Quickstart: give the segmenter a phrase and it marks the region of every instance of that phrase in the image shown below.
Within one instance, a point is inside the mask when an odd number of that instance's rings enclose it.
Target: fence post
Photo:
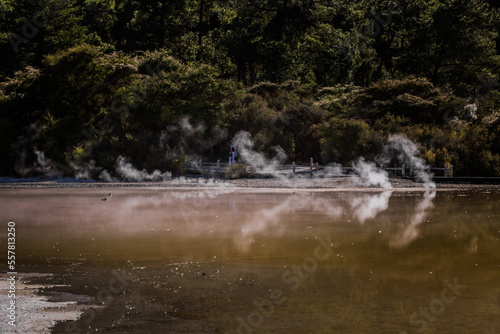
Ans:
[[[312,177],[313,163],[313,159],[311,156],[310,161],[310,173]]]
[[[448,176],[448,167],[445,163],[444,170],[444,177],[447,178]]]
[[[405,177],[405,174],[406,164],[402,164],[401,173],[402,171],[402,177]]]
[[[450,178],[453,178],[453,165],[450,165]]]
[[[293,174],[295,174],[296,170],[295,160],[292,164],[293,170]]]

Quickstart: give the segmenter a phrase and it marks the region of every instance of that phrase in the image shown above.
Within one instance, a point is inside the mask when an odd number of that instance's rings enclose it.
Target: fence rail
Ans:
[[[333,166],[325,166],[314,163],[312,157],[309,163],[296,163],[277,165],[272,168],[275,172],[284,173],[302,174],[307,173],[313,174],[337,176],[347,175],[354,173],[355,167]],[[201,159],[196,161],[192,161],[186,165],[186,169],[190,172],[209,173],[224,173],[229,166],[229,163],[217,162],[203,162]],[[405,177],[414,178],[417,172],[413,166],[407,166],[404,164],[400,166],[388,167],[381,165],[377,167],[388,172],[390,176],[397,177]],[[442,177],[449,178],[453,178],[453,165],[441,167],[427,167],[426,171]],[[253,172],[260,173],[269,174],[268,170],[260,170],[258,169]]]

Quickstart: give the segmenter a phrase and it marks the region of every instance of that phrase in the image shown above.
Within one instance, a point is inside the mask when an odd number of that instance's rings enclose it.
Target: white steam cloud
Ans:
[[[230,183],[223,181],[217,180],[213,178],[186,178],[181,176],[181,177],[174,178],[171,183],[173,185],[180,186],[184,185],[189,186],[193,186],[193,185],[197,186],[212,187],[233,187],[234,185]]]
[[[352,178],[355,184],[367,187],[370,186],[375,186],[385,188],[390,188],[392,187],[388,179],[388,173],[384,170],[376,167],[375,163],[371,162],[366,162],[364,158],[362,157],[358,159],[357,164],[353,164],[353,169],[357,175],[353,175]]]
[[[90,160],[90,162],[85,164],[82,166],[77,165],[71,161],[70,166],[74,169],[75,177],[78,180],[92,180],[92,174],[95,172],[103,168],[100,168],[96,167],[95,162],[94,160]]]
[[[131,181],[163,181],[170,180],[172,176],[170,172],[166,172],[162,173],[160,170],[156,170],[152,173],[148,173],[145,169],[141,171],[134,167],[131,163],[127,162],[125,158],[120,155],[117,159],[117,164],[116,171],[124,180]]]
[[[101,172],[99,176],[99,179],[104,181],[107,182],[115,182],[120,181],[117,179],[112,177],[112,175],[106,170],[105,170]]]
[[[34,165],[34,170],[41,173],[45,176],[50,178],[59,176],[59,173],[53,164],[51,160],[46,158],[44,152],[38,151],[35,147],[34,152],[37,158],[37,160]]]
[[[381,160],[387,162],[393,157],[397,158],[402,163],[413,168],[415,179],[419,182],[423,183],[425,188],[436,188],[435,184],[432,180],[433,175],[429,170],[429,166],[427,166],[425,161],[417,156],[418,152],[418,146],[404,135],[398,134],[390,135],[388,139],[388,144],[385,148],[383,155],[378,158]]]
[[[318,174],[315,175],[327,177],[334,176],[341,176],[345,175],[341,164],[334,163],[330,163],[322,170],[316,173]]]
[[[202,133],[205,129],[205,127],[201,124],[194,126],[192,125],[187,117],[185,117],[180,120],[179,125],[180,129],[187,135],[192,135],[198,133]]]
[[[236,134],[232,140],[232,142],[237,149],[242,161],[249,165],[257,172],[267,174],[278,175],[278,166],[282,164],[288,158],[285,152],[279,145],[272,148],[277,154],[271,159],[266,158],[264,154],[254,151],[254,142],[250,133],[245,131],[241,131]]]
[[[387,144],[384,147],[382,153],[377,156],[375,160],[386,165],[395,160],[411,168],[415,177],[416,181],[423,183],[425,188],[435,188],[436,186],[432,179],[432,173],[424,160],[418,157],[418,146],[404,135],[397,134],[388,136]],[[232,142],[237,148],[242,161],[252,167],[255,171],[259,173],[272,175],[283,180],[287,180],[287,174],[279,167],[288,159],[285,151],[279,146],[271,148],[277,153],[271,160],[262,153],[255,151],[254,146],[254,142],[250,133],[245,131],[240,131],[233,137]],[[334,163],[327,166],[322,170],[314,174],[319,177],[350,176],[353,184],[358,186],[367,187],[379,187],[387,189],[392,188],[387,171],[377,166],[375,162],[366,161],[364,157],[359,157],[356,162],[353,162],[351,168],[344,168],[340,165]],[[295,175],[295,178],[301,178],[301,175]]]

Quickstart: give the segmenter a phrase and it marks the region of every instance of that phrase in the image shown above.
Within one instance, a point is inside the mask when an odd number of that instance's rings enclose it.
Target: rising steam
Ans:
[[[278,166],[288,159],[285,152],[279,145],[272,148],[277,154],[271,159],[266,158],[263,154],[254,150],[254,142],[250,133],[245,131],[241,131],[236,134],[232,140],[232,142],[237,148],[242,161],[246,163],[259,173],[277,175],[279,171]]]
[[[418,157],[418,146],[404,135],[398,134],[389,136],[387,143],[384,147],[382,153],[377,156],[375,160],[386,165],[395,160],[411,168],[417,181],[423,183],[425,188],[436,188],[435,184],[432,180],[432,174],[429,169],[424,160]],[[270,174],[287,182],[286,174],[278,167],[287,160],[287,156],[283,149],[279,146],[271,148],[277,153],[274,157],[269,159],[263,154],[254,150],[254,142],[250,133],[243,131],[239,131],[231,141],[238,149],[242,161],[252,167],[256,172],[264,174]],[[387,171],[377,166],[375,162],[366,161],[364,157],[359,157],[356,162],[352,162],[352,167],[349,171],[338,164],[331,164],[317,174],[318,177],[332,177],[349,175],[353,184],[358,186],[371,187],[392,188]],[[303,176],[295,175],[295,179],[299,179]],[[294,186],[291,182],[284,185]]]
[[[173,177],[170,172],[161,172],[160,170],[156,170],[149,174],[144,168],[142,171],[136,168],[122,156],[117,157],[117,164],[115,169],[117,173],[121,178],[121,180],[142,182],[143,181],[164,181],[169,180]],[[107,182],[115,182],[119,179],[114,178],[107,170],[103,170],[99,176],[100,179]]]
[[[393,135],[389,135],[388,142],[384,149],[384,153],[378,158],[385,163],[388,163],[391,158],[396,158],[401,163],[403,163],[413,168],[416,181],[423,183],[425,188],[436,188],[435,184],[432,180],[433,176],[429,169],[425,161],[417,156],[418,152],[418,146],[404,135],[398,134]]]
[[[314,173],[303,172],[293,175],[280,167],[288,158],[287,154],[280,146],[270,147],[275,153],[273,157],[269,158],[254,149],[255,144],[250,133],[245,131],[239,131],[231,141],[236,147],[241,161],[250,166],[256,173],[270,175],[279,178],[283,186],[294,187],[315,186],[310,177],[327,177],[348,176],[354,186],[392,188],[388,174],[385,170],[377,166],[377,164],[389,165],[395,161],[410,167],[416,180],[422,183],[425,188],[435,188],[429,168],[424,160],[418,156],[419,151],[418,146],[404,135],[400,134],[390,135],[382,151],[375,159],[376,163],[360,157],[352,163],[352,167],[346,168],[334,163],[327,166],[323,169]],[[200,159],[200,152],[212,150],[215,145],[227,139],[227,131],[217,127],[208,130],[204,125],[193,125],[188,118],[182,118],[177,125],[170,126],[160,134],[159,139],[160,148],[164,148],[170,144],[182,149],[192,164],[196,164]],[[99,175],[99,179],[107,182],[128,181],[165,181],[173,179],[171,173],[167,171],[163,172],[157,169],[151,173],[144,169],[140,171],[122,156],[118,156],[114,170],[109,171],[97,166],[95,161],[80,165],[70,162],[73,171],[76,179],[92,180],[92,176]],[[50,178],[62,177],[60,165],[47,158],[44,153],[35,149],[34,153],[36,160],[33,166],[26,168],[24,164],[19,164],[19,170],[25,174],[32,171]],[[228,184],[211,180],[201,182],[194,182],[208,186],[227,186]],[[182,178],[172,184],[178,185],[191,183]]]
[[[90,162],[83,165],[78,165],[72,162],[71,161],[70,166],[74,169],[75,177],[78,180],[92,180],[92,175],[97,172],[101,170],[102,170],[102,168],[96,167],[95,161],[91,160]]]
[[[38,172],[43,174],[45,176],[51,178],[59,176],[59,172],[58,171],[53,164],[51,160],[46,158],[44,152],[38,151],[35,147],[34,152],[35,154],[37,159],[35,163],[34,164],[34,170]]]
[[[172,176],[170,172],[166,172],[162,173],[160,170],[156,170],[150,174],[145,169],[141,171],[135,168],[131,163],[127,162],[125,158],[120,155],[117,159],[117,164],[116,171],[124,180],[131,181],[163,181],[170,180]]]
[[[353,164],[353,168],[356,174],[352,178],[355,184],[367,187],[370,186],[375,186],[385,188],[390,188],[392,187],[388,179],[388,173],[384,170],[379,168],[372,162],[366,162],[364,158],[362,157],[358,159],[357,164]]]

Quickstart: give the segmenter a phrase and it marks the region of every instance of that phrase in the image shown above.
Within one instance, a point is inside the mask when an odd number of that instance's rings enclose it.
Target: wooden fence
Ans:
[[[325,166],[314,163],[312,157],[309,163],[299,163],[293,162],[290,164],[284,164],[275,166],[274,169],[275,173],[284,174],[303,174],[310,173],[311,175],[336,176],[343,176],[351,174],[354,174],[354,167],[334,166]],[[225,173],[225,172],[229,165],[228,163],[216,162],[203,162],[201,159],[196,161],[192,161],[186,165],[186,171],[189,173],[199,173],[203,174],[218,173]],[[388,172],[389,176],[396,177],[405,177],[414,178],[417,172],[413,166],[407,166],[403,164],[399,166],[387,167],[383,165],[376,166]],[[441,176],[447,178],[453,178],[453,165],[449,166],[439,167],[427,167],[426,171],[432,173],[437,176]],[[273,174],[256,170],[252,171],[256,173]]]

